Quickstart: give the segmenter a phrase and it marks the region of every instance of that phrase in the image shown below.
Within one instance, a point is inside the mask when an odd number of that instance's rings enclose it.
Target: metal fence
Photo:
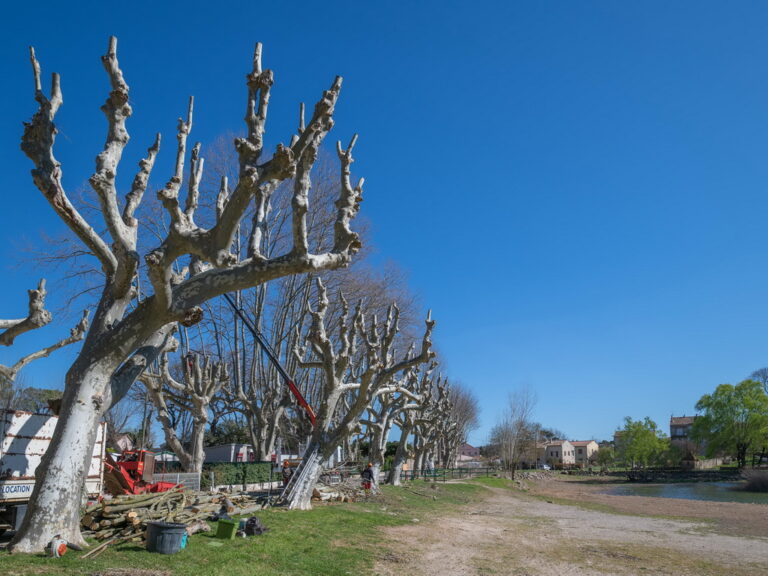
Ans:
[[[199,491],[201,486],[200,482],[200,473],[175,473],[168,473],[154,474],[154,482],[166,482],[183,485],[186,489]]]
[[[440,468],[402,471],[400,477],[401,481],[421,479],[444,482],[448,480],[455,479],[481,477],[491,476],[499,471],[495,468],[489,467],[472,467],[470,468]]]

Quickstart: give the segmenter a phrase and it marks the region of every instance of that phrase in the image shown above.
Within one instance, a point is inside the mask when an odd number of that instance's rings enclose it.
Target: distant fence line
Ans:
[[[444,482],[451,479],[455,479],[481,477],[486,477],[498,473],[498,469],[491,467],[472,467],[470,468],[439,468],[401,471],[400,477],[401,481],[420,479],[426,479]]]

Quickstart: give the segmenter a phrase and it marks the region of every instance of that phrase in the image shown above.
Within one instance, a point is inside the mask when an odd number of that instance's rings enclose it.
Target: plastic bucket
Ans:
[[[154,552],[164,554],[176,554],[182,547],[182,543],[186,534],[186,525],[178,523],[154,522],[147,523],[146,540],[146,549],[150,552]]]
[[[218,521],[216,536],[217,538],[230,539],[234,539],[237,531],[238,522],[233,520],[222,520],[224,519]]]

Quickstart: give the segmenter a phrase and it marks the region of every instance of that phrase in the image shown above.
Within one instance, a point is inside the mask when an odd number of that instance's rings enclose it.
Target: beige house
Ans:
[[[572,443],[566,440],[551,441],[545,445],[545,456],[546,462],[552,466],[563,467],[573,466],[576,462],[575,455],[576,450]]]
[[[575,463],[582,466],[587,466],[594,462],[599,446],[597,442],[593,440],[587,441],[571,441],[571,443],[575,449]]]

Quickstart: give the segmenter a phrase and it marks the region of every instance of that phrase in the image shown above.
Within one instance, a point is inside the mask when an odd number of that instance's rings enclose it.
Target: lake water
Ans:
[[[768,493],[758,493],[733,490],[742,483],[736,482],[700,482],[692,483],[651,484],[627,483],[613,488],[606,492],[613,495],[654,497],[702,500],[768,504]]]

